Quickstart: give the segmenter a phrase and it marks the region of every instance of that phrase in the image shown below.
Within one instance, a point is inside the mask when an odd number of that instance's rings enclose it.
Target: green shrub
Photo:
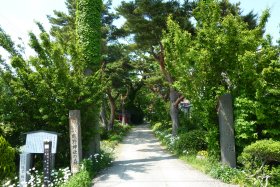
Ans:
[[[174,148],[178,154],[189,152],[196,153],[196,152],[201,150],[205,150],[207,146],[207,144],[205,140],[205,136],[206,132],[205,131],[197,130],[191,130],[193,131],[186,132],[183,134],[179,134],[178,138],[174,146]]]
[[[205,159],[197,159],[197,155],[189,154],[187,154],[180,157],[182,159],[192,166],[193,167],[215,178],[222,180],[224,182],[228,183],[239,184],[244,187],[245,180],[244,173],[240,169],[232,168],[222,164],[218,161],[214,159],[209,157]],[[203,155],[207,155],[207,151],[198,151],[200,152],[196,154]]]
[[[119,121],[115,121],[115,123],[113,129],[114,130],[109,131],[107,130],[103,127],[100,128],[100,135],[102,140],[116,141],[120,142],[123,138],[129,131],[131,128],[131,126],[129,125],[122,125]]]
[[[244,165],[245,170],[247,174],[248,183],[249,183],[255,186],[261,186],[265,185],[278,186],[274,184],[279,184],[280,180],[280,169],[279,165],[280,161],[280,142],[272,140],[260,140],[246,147],[245,147],[242,153],[238,158],[239,162]]]
[[[280,143],[279,141],[269,140],[259,140],[252,144],[244,148],[244,149],[241,155],[238,159],[245,167],[251,167],[257,164],[268,164],[272,162],[280,162]]]
[[[5,137],[0,136],[0,180],[2,180],[8,177],[10,177],[14,175],[15,171],[15,165],[14,161],[15,157],[15,151],[10,145],[4,138]]]
[[[204,157],[204,158],[208,158],[208,152],[204,150],[199,151],[197,152],[197,156]]]
[[[280,166],[276,166],[278,167],[272,167],[270,170],[270,176],[272,180],[270,180],[270,185],[275,186],[279,185],[277,186],[279,186],[280,182]]]
[[[209,165],[208,170],[209,175],[215,178],[222,180],[223,182],[230,183],[234,182],[242,178],[242,174],[243,175],[240,170],[233,168],[230,167],[226,165],[214,162]]]
[[[155,123],[152,127],[152,130],[155,131],[164,131],[170,128],[172,126],[167,122],[159,122]]]
[[[87,187],[91,185],[92,178],[100,171],[111,165],[112,161],[112,156],[108,153],[102,153],[100,154],[96,154],[87,159],[84,159],[82,162],[80,171],[71,177],[69,181],[62,186],[65,187],[77,187],[75,186],[83,187]]]
[[[78,187],[76,186],[82,187],[86,187],[90,186],[92,178],[91,180],[91,177],[89,171],[85,170],[84,170],[80,171],[80,172],[76,174],[72,177],[70,179],[66,184],[62,185],[62,187]]]

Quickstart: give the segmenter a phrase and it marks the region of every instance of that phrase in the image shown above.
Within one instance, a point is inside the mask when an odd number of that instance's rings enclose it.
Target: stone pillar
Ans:
[[[27,183],[29,179],[28,169],[29,171],[31,164],[30,166],[31,162],[31,154],[23,152],[23,153],[20,154],[20,158],[19,173],[19,181],[20,187],[27,187]]]
[[[233,111],[232,96],[229,94],[225,94],[219,98],[219,106],[218,110],[219,120],[220,142],[221,152],[221,157],[222,163],[224,163],[231,167],[236,167],[236,162],[235,143],[234,132],[233,115]]]
[[[51,181],[51,173],[52,167],[51,169],[52,161],[52,154],[51,150],[52,146],[52,142],[50,141],[44,141],[44,150],[43,163],[44,179],[44,187],[48,187]]]
[[[80,111],[78,110],[70,110],[69,113],[69,118],[70,142],[71,160],[71,172],[73,173],[77,173],[79,170],[79,163],[81,162],[82,158],[82,151],[81,132],[81,122]]]

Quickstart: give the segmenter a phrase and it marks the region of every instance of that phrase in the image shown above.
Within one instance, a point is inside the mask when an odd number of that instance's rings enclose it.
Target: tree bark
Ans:
[[[178,114],[179,114],[178,106],[180,102],[181,101],[182,101],[184,97],[179,94],[172,86],[172,85],[174,81],[171,75],[168,71],[165,66],[164,49],[164,48],[161,42],[160,45],[160,51],[157,55],[152,48],[152,53],[154,57],[158,62],[160,66],[160,69],[166,80],[169,84],[169,90],[170,108],[170,115],[172,122],[172,135],[176,137],[179,126],[179,118]]]
[[[102,127],[104,127],[105,129],[109,128],[107,127],[106,116],[106,109],[105,102],[105,98],[103,98],[102,101],[101,109],[100,114],[101,123]]]
[[[124,119],[126,119],[125,106],[125,101],[128,96],[130,92],[128,91],[131,89],[127,89],[127,91],[125,95],[123,95],[125,96],[121,95],[121,101],[122,115],[122,125],[125,125],[126,124],[126,120]]]
[[[108,127],[108,129],[106,130],[111,131],[113,129],[115,116],[115,112],[116,108],[114,100],[109,98],[110,106],[110,117]]]
[[[86,141],[82,141],[87,145],[82,147],[85,152],[83,153],[83,157],[86,158],[90,156],[100,152],[100,136],[99,132],[98,115],[98,110],[94,107],[96,106],[88,106],[82,109],[81,111],[82,127],[82,135],[84,132],[83,139],[84,137]],[[87,133],[90,131],[90,134]]]
[[[97,153],[100,153],[100,141],[99,126],[100,125],[96,124],[92,127],[94,128],[94,133],[91,140],[90,139],[89,148],[89,152],[88,156],[93,155]]]
[[[122,107],[122,125],[125,125],[126,123],[126,119],[125,121],[126,116],[125,109],[125,103],[123,98],[121,102],[123,103],[121,103]]]
[[[179,120],[178,113],[179,115],[178,105],[176,105],[176,102],[179,96],[178,92],[177,92],[174,88],[170,87],[170,114],[172,122],[172,135],[175,136],[177,135],[179,124]]]

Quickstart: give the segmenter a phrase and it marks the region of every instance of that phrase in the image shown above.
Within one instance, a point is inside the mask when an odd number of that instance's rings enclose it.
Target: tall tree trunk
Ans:
[[[77,39],[76,41],[78,58],[79,60],[73,65],[80,70],[78,71],[84,72],[84,76],[91,76],[95,73],[100,69],[101,55],[101,26],[102,28],[101,19],[101,13],[103,4],[101,0],[97,0],[93,1],[89,0],[77,0],[76,3],[76,35]],[[99,142],[100,139],[98,118],[99,108],[100,106],[94,104],[96,103],[91,103],[85,110],[84,116],[87,116],[84,119],[87,128],[82,127],[84,132],[87,132],[83,136],[88,133],[89,142],[83,142],[87,145],[89,156],[100,151]],[[96,91],[97,88],[93,90]]]
[[[85,158],[100,152],[100,136],[99,132],[98,113],[98,108],[95,107],[97,106],[88,106],[83,109],[81,114],[82,126],[82,136],[83,142],[87,142],[83,148],[84,152],[83,155]]]
[[[106,114],[106,108],[105,104],[106,104],[105,98],[103,98],[102,101],[101,109],[100,114],[101,123],[102,127],[105,127],[103,128],[107,129]]]
[[[115,117],[115,112],[116,108],[114,98],[108,94],[109,101],[110,105],[110,117],[108,127],[108,129],[106,130],[111,131],[113,129]]]
[[[178,116],[179,112],[178,108],[177,99],[179,98],[179,94],[178,93],[174,88],[170,87],[170,94],[169,92],[170,98],[170,114],[172,122],[172,135],[175,136],[177,135],[179,124],[179,118]]]
[[[121,105],[122,109],[122,125],[125,125],[126,124],[126,120],[124,119],[126,119],[125,106],[125,102],[123,98],[122,97],[121,103],[122,101]]]
[[[171,74],[168,71],[165,66],[164,49],[164,48],[161,42],[160,45],[160,52],[157,54],[156,55],[153,51],[152,53],[154,57],[158,62],[160,66],[160,69],[165,78],[169,85],[169,90],[170,108],[170,115],[172,122],[172,135],[176,137],[177,133],[179,126],[179,113],[178,106],[180,102],[181,101],[182,101],[184,97],[177,92],[172,86],[172,85],[174,82],[174,81]]]
[[[126,124],[126,120],[125,105],[125,101],[128,96],[129,92],[130,89],[127,89],[127,91],[125,95],[121,95],[121,101],[122,115],[122,125],[125,125]]]
[[[95,153],[100,153],[100,140],[99,127],[98,123],[94,125],[93,124],[94,132],[94,133],[90,141],[89,146],[89,156],[92,155],[97,154]]]

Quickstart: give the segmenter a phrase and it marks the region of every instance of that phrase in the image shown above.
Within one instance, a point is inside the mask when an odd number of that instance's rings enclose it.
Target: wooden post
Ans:
[[[71,172],[73,173],[77,173],[79,170],[79,165],[82,159],[82,150],[81,131],[81,122],[80,111],[78,110],[70,110],[69,113],[69,118],[70,142],[71,160]]]

